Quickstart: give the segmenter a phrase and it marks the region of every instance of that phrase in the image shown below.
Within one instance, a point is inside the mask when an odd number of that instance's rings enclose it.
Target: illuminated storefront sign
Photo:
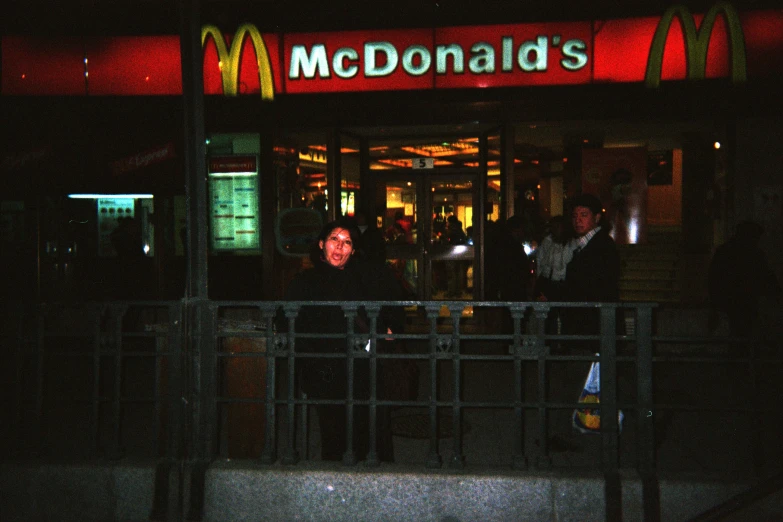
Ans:
[[[660,83],[664,54],[667,38],[675,18],[679,19],[684,35],[684,47],[687,66],[687,80],[704,79],[707,65],[708,50],[715,23],[719,13],[725,18],[730,46],[732,82],[741,83],[746,80],[746,61],[744,36],[738,13],[728,2],[718,2],[706,13],[698,29],[691,12],[685,6],[673,6],[665,12],[658,25],[650,48],[645,80],[648,87],[657,87]]]
[[[253,24],[243,24],[231,35],[210,24],[202,28],[204,92],[210,95],[255,95],[269,101],[278,95],[313,93],[482,88],[641,82],[652,87],[669,80],[729,78],[735,83],[773,77],[783,68],[783,9],[739,13],[729,2],[719,1],[705,14],[693,14],[683,6],[670,7],[662,16],[578,22],[551,22],[439,28],[372,30],[291,34],[261,33]],[[172,52],[154,53],[148,49],[157,42],[170,51],[173,43],[163,38],[135,37],[145,54],[135,53],[127,36],[112,45],[97,45],[87,36],[83,47],[47,45],[32,37],[3,36],[2,41],[2,93],[28,95],[57,94],[79,94],[78,70],[82,76],[83,94],[95,94],[93,74],[85,75],[85,64],[100,64],[100,94],[182,94],[179,80],[154,84],[163,71],[176,70]],[[111,56],[140,58],[130,61],[100,59],[106,49],[114,49]],[[66,88],[60,78],[73,78]],[[149,73],[155,66],[158,74]]]
[[[208,166],[210,199],[210,210],[211,250],[218,251],[259,250],[260,244],[258,157],[243,155],[241,156],[223,156],[210,158]]]
[[[229,50],[223,36],[217,27],[210,25],[205,25],[202,30],[202,47],[211,36],[217,50],[218,65],[221,75],[223,94],[227,96],[236,96],[238,92],[238,86],[240,70],[240,60],[243,54],[243,46],[247,37],[251,43],[256,60],[255,64],[259,77],[259,83],[262,99],[269,100],[274,99],[274,88],[269,55],[263,38],[256,27],[250,24],[244,24],[237,29]]]

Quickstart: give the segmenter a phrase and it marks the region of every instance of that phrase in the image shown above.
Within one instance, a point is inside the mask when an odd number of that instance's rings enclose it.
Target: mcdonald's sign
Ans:
[[[730,3],[720,0],[707,12],[698,28],[693,15],[687,7],[679,5],[668,8],[660,19],[650,47],[644,83],[649,87],[658,87],[660,83],[664,52],[668,35],[675,18],[679,19],[683,32],[687,69],[687,79],[704,79],[707,61],[708,48],[717,16],[721,13],[725,19],[728,30],[731,57],[730,66],[733,83],[743,83],[747,80],[745,40],[742,27],[738,13]]]
[[[275,90],[271,64],[268,50],[263,37],[255,26],[251,24],[243,24],[237,29],[229,47],[223,35],[215,25],[205,25],[202,29],[202,49],[210,37],[214,41],[217,52],[219,68],[222,80],[223,94],[229,97],[237,96],[239,92],[240,74],[240,64],[246,37],[251,42],[255,53],[258,70],[261,99],[270,101],[274,99]]]
[[[729,78],[736,84],[778,78],[783,66],[783,8],[738,12],[728,1],[719,0],[705,13],[693,13],[681,4],[669,8],[660,16],[603,20],[303,33],[262,33],[251,22],[240,25],[232,35],[224,34],[214,24],[201,27],[205,94],[231,97],[257,94],[268,101],[282,95],[383,91],[469,89],[621,83],[642,83],[654,88],[663,80],[686,78],[690,80]],[[0,36],[1,90],[3,95],[64,95],[79,96],[176,95],[182,92],[178,36],[82,37],[63,42],[28,36]]]

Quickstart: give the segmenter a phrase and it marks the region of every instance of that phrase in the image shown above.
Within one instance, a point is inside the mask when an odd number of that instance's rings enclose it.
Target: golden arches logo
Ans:
[[[746,60],[744,36],[738,13],[730,3],[721,1],[713,5],[704,17],[698,30],[693,15],[687,7],[681,5],[670,7],[664,14],[658,24],[649,53],[645,81],[648,87],[658,87],[660,83],[665,44],[675,16],[679,19],[683,29],[684,44],[686,55],[687,79],[705,79],[707,53],[716,18],[720,13],[724,16],[728,30],[731,58],[731,73],[733,83],[743,83],[746,79]]]
[[[251,24],[243,24],[236,31],[229,50],[223,35],[217,27],[212,25],[202,26],[202,49],[210,35],[216,46],[221,74],[224,96],[237,96],[238,90],[240,66],[240,60],[245,37],[249,37],[254,47],[258,64],[260,91],[263,100],[274,100],[274,84],[268,51],[261,35],[257,28]]]

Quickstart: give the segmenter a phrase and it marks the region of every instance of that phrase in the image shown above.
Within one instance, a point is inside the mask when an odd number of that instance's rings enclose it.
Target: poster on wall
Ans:
[[[128,220],[135,220],[135,199],[132,198],[112,197],[97,199],[98,248],[98,255],[101,257],[114,257],[118,254],[112,239],[112,235],[118,228],[121,222]]]
[[[210,157],[209,164],[210,217],[210,248],[214,251],[236,251],[259,250],[260,243],[258,161],[256,156],[243,155],[239,156],[228,156]]]
[[[623,148],[583,149],[582,154],[582,192],[593,194],[600,198],[604,206],[606,223],[611,227],[610,233],[617,244],[646,244],[646,219],[648,155],[645,147],[630,147]]]

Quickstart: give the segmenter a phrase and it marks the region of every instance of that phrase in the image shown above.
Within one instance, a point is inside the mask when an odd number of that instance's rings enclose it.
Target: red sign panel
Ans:
[[[255,156],[218,156],[209,158],[209,174],[222,173],[238,173],[257,172],[257,160]]]
[[[132,95],[138,93],[150,95],[176,95],[182,93],[180,50],[180,42],[177,36],[136,36],[132,37],[115,37],[90,39],[86,48],[89,94],[102,95]]]
[[[2,56],[2,94],[13,95],[17,94],[28,95],[64,95],[73,96],[86,94],[85,68],[84,64],[85,56],[83,43],[77,38],[37,38],[14,36],[3,36],[1,44]]]
[[[667,9],[662,16],[589,22],[511,24],[448,28],[333,32],[282,35],[261,33],[251,24],[242,24],[233,35],[224,35],[218,27],[207,25],[202,30],[204,53],[204,93],[230,96],[260,94],[263,100],[272,100],[276,94],[508,87],[619,82],[645,82],[653,88],[661,81],[689,79],[731,78],[734,83],[774,76],[783,68],[783,10],[738,13],[728,2],[716,2],[708,12],[695,15],[679,4]],[[142,95],[182,94],[178,36],[57,39],[5,36],[2,40],[2,93],[9,95],[59,94]]]

